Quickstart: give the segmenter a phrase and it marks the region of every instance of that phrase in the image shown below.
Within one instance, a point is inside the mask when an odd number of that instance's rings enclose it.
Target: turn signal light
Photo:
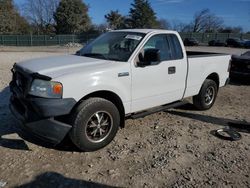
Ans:
[[[63,90],[63,88],[61,84],[60,83],[56,83],[53,87],[53,93],[56,94],[62,94]]]

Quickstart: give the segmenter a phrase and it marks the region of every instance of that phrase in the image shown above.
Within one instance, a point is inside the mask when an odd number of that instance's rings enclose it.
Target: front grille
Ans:
[[[29,79],[22,74],[22,73],[18,71],[14,71],[16,72],[13,72],[13,80],[12,80],[14,84],[22,93],[23,94],[25,94],[28,88],[29,84]]]
[[[12,97],[11,101],[12,99],[12,104],[13,104],[15,108],[18,112],[20,114],[23,116],[25,116],[26,108],[20,101],[21,100],[16,99],[18,98]]]

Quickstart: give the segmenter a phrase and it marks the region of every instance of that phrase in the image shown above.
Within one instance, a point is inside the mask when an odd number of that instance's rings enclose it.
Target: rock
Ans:
[[[213,181],[210,180],[206,182],[208,183],[206,184],[213,185]]]
[[[167,139],[167,136],[166,135],[162,135],[163,140],[164,139]]]
[[[7,184],[7,182],[0,181],[0,188],[2,188],[6,186]]]
[[[191,177],[188,175],[183,175],[184,178],[188,181],[192,181],[193,180],[192,177]]]
[[[66,47],[82,47],[82,45],[78,43],[75,43],[71,42],[64,45]]]
[[[115,174],[115,170],[113,169],[107,171],[108,173],[108,175],[114,175]]]
[[[196,152],[195,157],[199,158],[201,156],[199,155],[201,154],[197,153]]]
[[[157,125],[155,126],[154,127],[155,130],[159,128],[159,126]]]
[[[91,169],[94,165],[91,164],[88,165]]]
[[[103,176],[105,175],[101,172],[97,173],[102,176]]]
[[[153,163],[155,164],[151,164],[152,169],[153,168],[156,168],[157,166],[157,164]]]

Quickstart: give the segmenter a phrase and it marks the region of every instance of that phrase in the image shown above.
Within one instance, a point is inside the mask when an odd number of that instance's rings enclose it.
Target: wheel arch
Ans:
[[[219,89],[220,83],[220,79],[218,74],[214,72],[215,73],[212,73],[205,78],[208,79],[215,81],[216,85],[217,85],[217,89]]]
[[[119,112],[120,116],[120,127],[124,127],[125,123],[125,109],[122,101],[120,97],[115,93],[111,91],[105,90],[99,90],[101,91],[96,91],[89,94],[88,94],[82,98],[77,102],[75,106],[72,110],[74,110],[81,102],[90,98],[95,98],[93,97],[101,98],[105,99],[113,103],[117,108]]]

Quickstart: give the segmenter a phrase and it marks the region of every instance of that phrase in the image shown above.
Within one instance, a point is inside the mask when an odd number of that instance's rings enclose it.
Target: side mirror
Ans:
[[[144,56],[140,53],[139,56],[139,61],[141,61],[137,63],[137,65],[142,67],[152,65],[153,62],[160,62],[161,57],[160,56],[160,50],[158,49],[147,49],[146,51],[145,49]]]

